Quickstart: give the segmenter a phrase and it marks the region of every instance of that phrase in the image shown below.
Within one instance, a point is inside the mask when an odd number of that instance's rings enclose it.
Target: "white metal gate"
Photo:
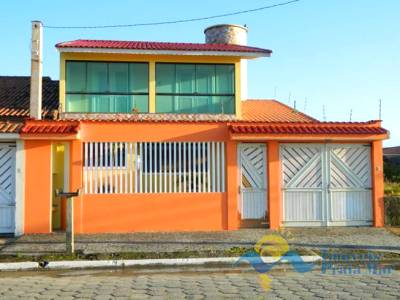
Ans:
[[[240,199],[239,208],[242,220],[251,219],[264,219],[266,215],[267,205],[266,180],[266,148],[265,144],[259,144],[245,143],[239,145],[240,173]]]
[[[286,226],[335,226],[358,225],[369,225],[372,221],[371,176],[371,166],[370,149],[369,145],[353,144],[287,144],[281,146],[281,152],[283,187],[283,221]]]
[[[15,144],[6,144],[2,143],[0,146],[0,233],[13,233],[15,226]]]

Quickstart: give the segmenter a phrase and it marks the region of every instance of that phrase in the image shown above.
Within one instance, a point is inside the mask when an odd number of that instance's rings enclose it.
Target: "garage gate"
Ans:
[[[7,233],[14,233],[15,225],[15,153],[16,151],[15,144],[11,143],[1,143],[0,146],[0,234]]]
[[[281,153],[283,188],[283,226],[366,226],[372,224],[371,172],[371,154],[370,145],[352,144],[285,144],[281,146]]]

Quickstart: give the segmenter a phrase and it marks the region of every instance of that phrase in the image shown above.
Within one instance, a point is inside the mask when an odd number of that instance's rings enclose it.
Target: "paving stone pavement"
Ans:
[[[280,270],[268,274],[272,280],[270,290],[266,291],[261,287],[258,274],[251,271],[242,270],[220,271],[204,270],[154,270],[149,272],[126,270],[35,272],[10,272],[0,273],[0,299],[7,299],[171,299],[313,299],[317,298],[336,299],[400,299],[399,289],[400,285],[400,271],[394,271],[390,274],[382,275],[373,275],[367,274],[367,270],[362,270],[361,275],[334,275],[330,273],[324,274],[317,270],[302,274],[291,271]]]

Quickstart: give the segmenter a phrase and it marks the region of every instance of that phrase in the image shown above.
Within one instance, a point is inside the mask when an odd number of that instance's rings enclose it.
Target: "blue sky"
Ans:
[[[283,102],[292,104],[296,100],[297,108],[319,119],[323,119],[323,106],[326,106],[326,120],[331,121],[348,121],[353,109],[352,120],[357,121],[379,118],[379,99],[382,98],[382,112],[383,124],[391,133],[391,139],[385,145],[400,145],[399,107],[400,95],[400,61],[398,52],[400,48],[400,0],[302,0],[294,4],[253,13],[205,21],[173,25],[116,29],[86,30],[79,29],[69,30],[44,29],[44,74],[58,80],[58,54],[53,45],[57,42],[81,38],[197,42],[203,42],[203,28],[218,23],[228,23],[247,24],[249,31],[248,41],[250,45],[272,49],[273,57],[250,61],[249,66],[249,98],[276,98]],[[180,1],[176,0],[162,1],[151,1],[115,0],[111,1],[75,0],[63,1],[38,0],[34,1],[2,1],[0,12],[1,43],[0,52],[0,75],[30,75],[30,21],[37,19],[48,25],[92,25],[125,24],[199,17],[258,7],[281,2],[286,0],[264,0],[240,1],[224,0]]]

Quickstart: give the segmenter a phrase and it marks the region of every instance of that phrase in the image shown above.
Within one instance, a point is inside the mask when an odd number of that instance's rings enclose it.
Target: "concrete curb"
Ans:
[[[51,270],[70,269],[99,268],[122,267],[147,266],[191,266],[213,264],[234,264],[240,257],[214,257],[212,258],[199,258],[155,259],[122,260],[96,260],[56,261],[49,262],[42,267],[38,262],[22,262],[0,263],[0,271],[13,271],[28,270],[47,269]],[[266,263],[273,263],[280,260],[280,264],[290,263],[288,259],[284,257],[280,259],[277,257],[262,257],[262,260]],[[301,256],[302,260],[307,263],[314,262],[318,262],[322,260],[321,256]],[[249,264],[244,262],[241,265]]]

